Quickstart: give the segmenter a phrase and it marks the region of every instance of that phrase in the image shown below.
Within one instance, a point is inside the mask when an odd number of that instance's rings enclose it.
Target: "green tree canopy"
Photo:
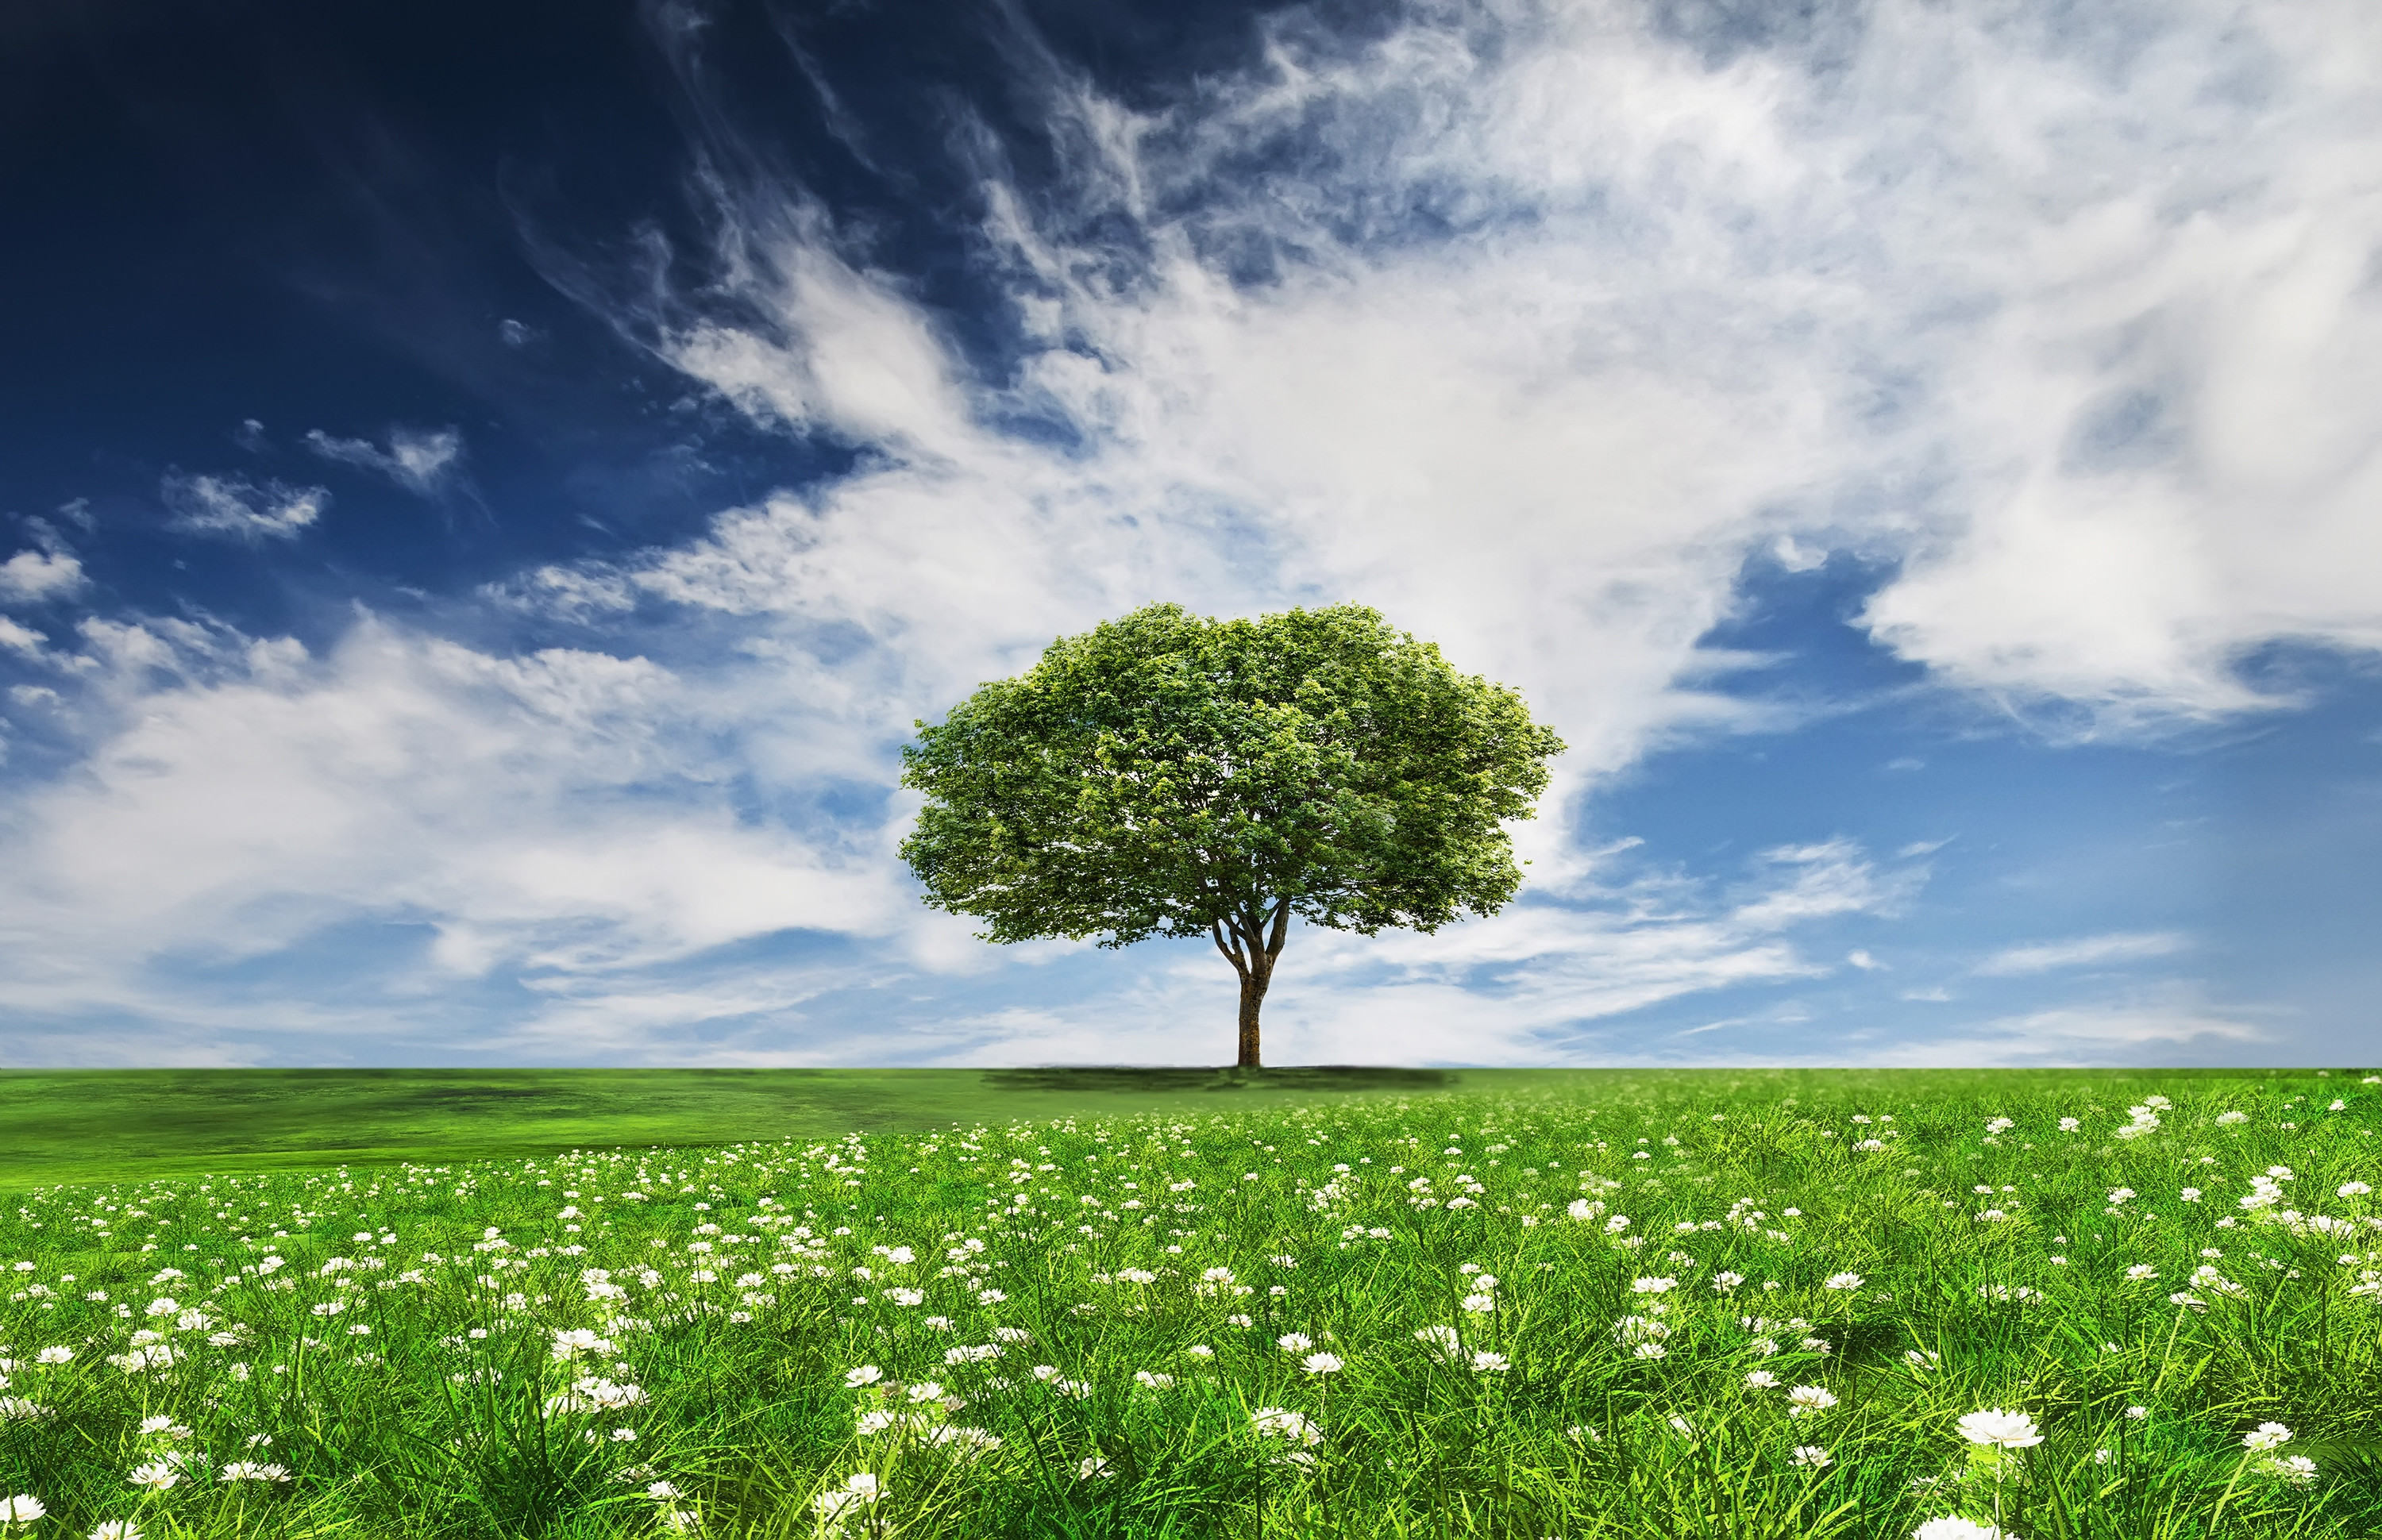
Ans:
[[[1259,1064],[1259,1014],[1293,918],[1369,935],[1391,926],[1430,932],[1465,915],[1493,913],[1512,898],[1522,877],[1504,823],[1530,816],[1562,742],[1509,688],[1454,670],[1435,647],[1389,627],[1374,609],[1350,605],[1225,621],[1202,617],[1159,604],[1053,643],[1022,677],[987,683],[905,749],[903,782],[927,798],[902,851],[934,907],[983,919],[990,942],[1068,936],[1119,947],[1150,936],[1209,936],[1240,974],[1239,1064]]]

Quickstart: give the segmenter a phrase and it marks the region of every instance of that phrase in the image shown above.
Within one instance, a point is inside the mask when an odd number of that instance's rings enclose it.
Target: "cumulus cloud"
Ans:
[[[84,583],[84,573],[79,559],[69,553],[24,550],[0,564],[0,599],[40,602],[70,595]]]
[[[161,495],[175,514],[174,527],[189,532],[227,537],[252,543],[268,539],[292,540],[318,519],[331,500],[328,490],[321,487],[292,488],[276,480],[258,484],[239,477],[168,474],[161,482]]]
[[[436,496],[459,472],[464,446],[460,433],[452,427],[433,431],[391,427],[386,450],[364,438],[336,438],[318,429],[308,432],[304,442],[320,458],[382,473],[402,487],[424,497]]]
[[[2184,949],[2185,938],[2173,933],[2143,933],[2140,934],[2112,934],[2010,948],[1995,953],[1976,966],[1977,975],[2006,977],[2037,974],[2059,969],[2127,962],[2168,956]]]
[[[13,876],[0,915],[17,959],[0,995],[14,1009],[70,1013],[135,997],[175,1015],[140,983],[162,960],[209,967],[285,954],[346,924],[399,926],[418,938],[395,961],[409,988],[466,984],[500,966],[524,977],[646,967],[783,928],[883,929],[892,895],[882,863],[856,859],[833,837],[749,821],[721,790],[722,765],[707,754],[703,708],[652,662],[563,649],[508,659],[366,620],[326,656],[191,622],[89,622],[80,629],[79,710],[98,746],[74,777],[33,788],[4,831]]]

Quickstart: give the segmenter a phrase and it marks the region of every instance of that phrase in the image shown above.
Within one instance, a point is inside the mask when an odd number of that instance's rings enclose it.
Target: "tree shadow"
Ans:
[[[1253,1069],[1188,1067],[1053,1066],[986,1070],[982,1080],[988,1088],[1005,1091],[1075,1093],[1167,1093],[1256,1090],[1307,1092],[1420,1090],[1446,1086],[1454,1077],[1444,1070],[1359,1066],[1302,1066]]]

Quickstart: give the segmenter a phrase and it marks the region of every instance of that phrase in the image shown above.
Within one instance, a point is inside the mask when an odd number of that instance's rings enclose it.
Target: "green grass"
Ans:
[[[18,1192],[2,1216],[0,1491],[38,1497],[50,1516],[9,1533],[50,1540],[130,1520],[145,1536],[476,1535],[969,1536],[1897,1537],[1954,1514],[2044,1540],[2369,1536],[2382,1516],[2382,1208],[2345,1184],[2382,1182],[2372,1086],[2356,1075],[1485,1074],[1370,1090],[1347,1077],[1218,1091],[1212,1079],[1046,1074],[999,1078],[847,1076],[456,1078],[422,1085],[248,1081],[276,1159],[300,1158],[340,1106],[350,1151],[468,1147],[577,1151],[311,1169],[232,1168],[217,1134],[144,1147],[222,1174]],[[1964,1442],[1958,1419],[1992,1408],[2027,1412],[2044,1442],[2000,1456]],[[881,1494],[829,1523],[818,1503],[860,1477]],[[534,1083],[563,1093],[456,1107],[451,1094]],[[107,1101],[45,1113],[53,1151]],[[641,1144],[674,1127],[702,1144],[597,1148],[604,1129]],[[2118,1136],[2150,1094],[2172,1098],[2154,1130]],[[1820,1389],[1835,1404],[1790,1416],[1789,1387]],[[2293,1431],[2274,1452],[2242,1443],[2265,1421]],[[2316,1473],[2301,1485],[2271,1466],[2303,1452]],[[2279,1201],[2239,1205],[2279,1165]]]
[[[840,1136],[852,1131],[915,1131],[967,1121],[1126,1113],[1323,1097],[1391,1089],[1432,1093],[1549,1078],[1537,1072],[1344,1069],[1271,1070],[1254,1078],[1209,1069],[404,1069],[0,1071],[0,1189],[68,1181],[420,1160],[439,1161],[540,1155],[595,1145],[699,1145]]]
[[[109,1071],[0,1070],[0,1191],[40,1184],[190,1174],[546,1155],[594,1145],[705,1145],[928,1130],[955,1123],[1247,1107],[1394,1091],[1410,1094],[1637,1094],[1652,1087],[1694,1088],[1714,1095],[1868,1091],[1882,1094],[2104,1085],[2113,1096],[2197,1078],[2271,1080],[2284,1071],[1811,1071],[1417,1070],[1305,1067],[1244,1075],[1214,1069],[224,1069]]]

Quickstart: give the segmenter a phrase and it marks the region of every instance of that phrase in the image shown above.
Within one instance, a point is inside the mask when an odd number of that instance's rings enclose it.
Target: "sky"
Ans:
[[[2382,1054],[2382,12],[2364,1],[1498,0],[1296,6],[1071,0],[884,4],[19,1],[0,12],[0,283],[14,296],[0,353],[0,1066],[1224,1063],[1237,984],[1204,943],[987,945],[967,919],[927,911],[895,850],[917,802],[897,779],[913,726],[1096,622],[1160,599],[1219,616],[1357,601],[1523,696],[1571,745],[1518,845],[1530,875],[1508,909],[1425,935],[1294,930],[1265,1013],[1270,1062],[1524,1065],[2353,1064]]]

